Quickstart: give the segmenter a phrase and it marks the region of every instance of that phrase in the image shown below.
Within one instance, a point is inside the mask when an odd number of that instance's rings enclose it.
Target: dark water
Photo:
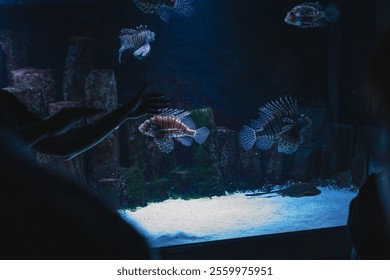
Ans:
[[[223,125],[238,130],[251,117],[256,117],[258,107],[273,98],[288,94],[298,98],[301,104],[316,104],[320,102],[327,102],[328,76],[329,29],[302,30],[285,24],[283,20],[287,12],[298,1],[247,1],[239,4],[232,0],[222,1],[199,1],[194,2],[195,12],[192,18],[176,17],[167,23],[163,22],[155,15],[145,15],[130,1],[96,1],[100,3],[56,5],[33,7],[1,9],[1,28],[23,31],[28,35],[29,55],[32,66],[39,68],[49,68],[53,70],[59,87],[61,83],[64,58],[66,54],[68,37],[72,35],[85,35],[96,39],[98,49],[96,59],[97,68],[114,68],[117,77],[120,98],[125,100],[128,95],[137,90],[145,80],[152,89],[165,91],[173,100],[172,105],[185,104],[186,109],[207,105],[213,109],[219,125]],[[156,40],[152,46],[152,52],[148,59],[137,61],[130,56],[126,57],[123,65],[118,65],[117,54],[119,47],[118,35],[121,28],[131,28],[146,23],[156,34]]]
[[[131,1],[102,1],[2,1],[0,8],[0,31],[9,31],[20,34],[26,49],[26,61],[23,66],[51,70],[55,83],[56,101],[63,100],[64,69],[69,46],[69,37],[84,36],[94,40],[94,69],[113,69],[116,78],[119,103],[126,102],[146,81],[147,89],[164,92],[171,102],[170,107],[188,110],[210,107],[215,117],[210,127],[212,134],[204,146],[196,145],[187,149],[176,143],[175,151],[169,155],[160,154],[152,141],[139,133],[130,124],[121,128],[116,147],[120,152],[120,159],[106,147],[99,161],[87,154],[83,160],[85,170],[74,163],[72,175],[85,172],[86,181],[94,192],[100,193],[100,179],[117,179],[123,167],[128,177],[126,191],[109,188],[110,196],[120,196],[128,207],[144,206],[151,201],[162,201],[169,198],[222,195],[227,192],[267,188],[267,183],[272,184],[300,181],[321,185],[331,183],[339,188],[359,187],[365,179],[369,164],[369,155],[361,127],[370,115],[370,106],[364,95],[367,62],[379,27],[376,20],[377,0],[335,0],[342,12],[339,22],[324,28],[301,29],[284,23],[286,13],[302,1],[288,0],[241,0],[194,0],[195,12],[192,17],[175,16],[165,23],[156,15],[143,14]],[[290,96],[298,101],[299,109],[313,120],[311,128],[305,136],[304,143],[294,155],[284,155],[275,150],[262,152],[254,148],[246,153],[238,145],[238,132],[252,118],[256,118],[260,106],[282,96]],[[142,24],[157,34],[150,55],[139,62],[129,52],[122,58],[123,64],[118,64],[119,36],[121,28],[134,28]],[[3,87],[10,85],[4,75],[0,79]],[[1,59],[0,74],[6,72]],[[101,171],[103,175],[98,178],[94,174]],[[107,167],[109,162],[119,162]],[[221,125],[228,129],[220,130]],[[326,5],[332,1],[323,1]]]

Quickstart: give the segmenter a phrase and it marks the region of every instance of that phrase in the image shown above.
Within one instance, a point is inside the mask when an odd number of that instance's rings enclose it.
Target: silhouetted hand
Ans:
[[[164,93],[154,92],[145,92],[145,83],[139,93],[130,100],[126,106],[128,113],[128,117],[134,119],[141,117],[147,114],[159,114],[163,108],[166,108],[169,102],[168,100],[164,99],[165,97]]]

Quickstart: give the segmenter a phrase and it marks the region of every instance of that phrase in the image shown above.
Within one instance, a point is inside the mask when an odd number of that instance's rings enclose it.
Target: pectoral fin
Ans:
[[[154,141],[162,152],[166,153],[170,153],[174,148],[174,143],[172,138],[167,136],[163,137],[165,138],[154,138]]]
[[[146,43],[134,52],[134,56],[139,59],[141,59],[145,57],[150,53],[151,49],[151,48],[150,44]]]

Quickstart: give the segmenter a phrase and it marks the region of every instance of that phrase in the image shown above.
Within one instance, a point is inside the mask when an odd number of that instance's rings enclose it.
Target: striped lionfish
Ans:
[[[297,112],[297,101],[293,101],[292,98],[285,97],[268,103],[259,109],[259,118],[251,121],[249,126],[244,126],[240,133],[240,145],[246,150],[251,149],[255,143],[258,148],[262,150],[269,150],[276,144],[278,151],[287,154],[293,154],[303,142],[303,133],[311,124],[311,120],[306,116]]]
[[[133,0],[136,6],[140,9],[146,14],[157,13],[163,21],[167,22],[170,18],[171,11],[174,11],[175,13],[183,15],[189,17],[193,14],[193,9],[192,5],[193,0]]]
[[[325,8],[318,2],[314,3],[306,2],[295,7],[289,12],[285,18],[285,22],[289,24],[297,26],[301,28],[318,27],[326,27],[330,23],[334,23],[338,21],[340,14],[339,10],[336,4],[332,3]]]
[[[121,63],[121,59],[122,55],[125,51],[129,50],[133,51],[134,56],[140,60],[145,57],[150,53],[151,49],[150,42],[154,41],[155,37],[155,33],[151,31],[147,30],[147,26],[141,25],[134,29],[122,29],[119,39],[120,37],[121,46],[119,50],[119,63]]]
[[[196,129],[196,125],[189,116],[190,112],[181,110],[171,109],[164,109],[161,114],[152,117],[141,124],[138,128],[143,134],[153,137],[154,141],[162,152],[169,153],[174,149],[174,143],[173,138],[175,139],[185,146],[192,146],[193,140],[202,145],[206,140],[210,132],[208,128],[204,127]]]

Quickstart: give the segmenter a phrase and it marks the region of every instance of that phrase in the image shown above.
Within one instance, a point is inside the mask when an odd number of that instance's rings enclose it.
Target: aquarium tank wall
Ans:
[[[30,155],[38,164],[77,181],[128,221],[138,227],[156,247],[340,226],[346,224],[349,203],[367,177],[376,167],[371,158],[367,143],[367,125],[364,120],[372,117],[372,110],[364,95],[365,68],[374,37],[376,0],[333,0],[307,6],[318,13],[301,19],[297,15],[303,1],[283,0],[212,1],[202,0],[143,1],[139,0],[97,1],[0,1],[0,86],[11,93],[33,113],[42,120],[67,108],[96,108],[93,114],[82,117],[67,130],[83,140],[88,134],[79,132],[126,104],[141,91],[162,93],[169,102],[165,110],[138,112],[137,118],[129,118],[135,112],[128,110],[128,118],[98,143],[67,159],[33,148],[45,146],[45,142],[32,145]]]

